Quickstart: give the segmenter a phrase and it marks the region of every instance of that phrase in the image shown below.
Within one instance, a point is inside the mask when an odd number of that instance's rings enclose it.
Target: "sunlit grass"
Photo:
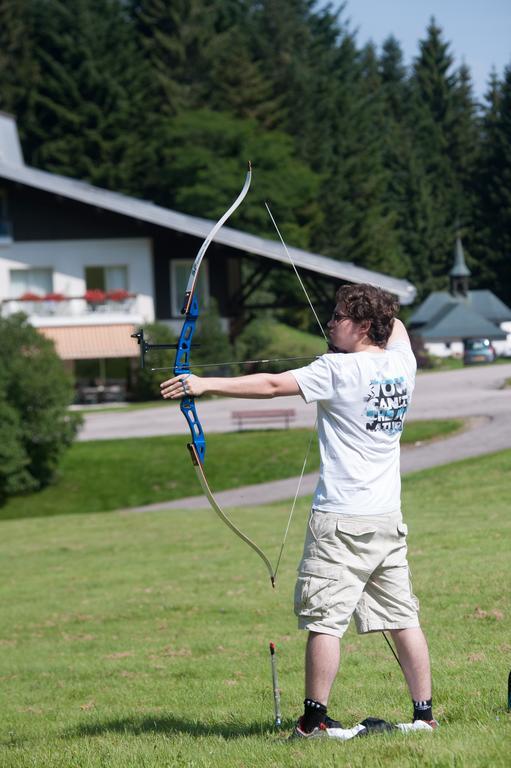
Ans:
[[[201,493],[185,446],[189,435],[85,442],[74,444],[62,462],[58,482],[39,493],[10,499],[0,510],[0,519],[100,512],[172,500]],[[291,477],[299,474],[310,438],[310,429],[252,431],[224,434],[213,434],[207,438],[207,476],[216,491]],[[452,433],[463,425],[460,420],[434,420],[408,423],[403,435],[403,442],[418,442]],[[320,461],[315,442],[308,463],[308,471],[316,470]]]
[[[410,532],[410,556],[415,590],[421,600],[422,622],[429,639],[433,665],[435,712],[442,725],[433,735],[389,735],[348,742],[288,743],[273,730],[269,640],[277,643],[285,730],[289,731],[302,706],[304,634],[297,631],[291,605],[296,563],[299,558],[309,501],[300,500],[292,524],[276,590],[271,589],[263,563],[209,511],[74,515],[1,522],[0,559],[2,718],[0,724],[0,763],[3,768],[120,768],[205,767],[322,768],[346,765],[356,768],[469,766],[473,768],[508,768],[511,721],[505,707],[507,678],[511,663],[511,606],[509,594],[509,482],[511,455],[511,451],[407,476],[403,482],[403,505]],[[348,726],[371,714],[398,722],[410,719],[411,704],[398,667],[380,635],[359,638],[351,629],[343,643],[342,670],[332,695],[330,711]],[[285,504],[234,511],[235,520],[275,559],[290,506]]]

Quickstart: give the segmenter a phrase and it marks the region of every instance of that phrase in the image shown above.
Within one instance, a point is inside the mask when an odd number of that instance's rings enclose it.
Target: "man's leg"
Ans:
[[[341,727],[340,723],[331,719],[327,715],[327,706],[330,692],[339,667],[340,657],[339,638],[327,634],[310,631],[307,642],[305,658],[305,689],[304,712],[297,725],[294,733],[301,736],[315,733],[320,727]]]
[[[436,727],[437,724],[433,717],[432,708],[432,695],[430,665],[428,646],[422,630],[419,627],[399,630],[391,630],[405,678],[412,698],[413,706],[413,721],[425,721],[432,727]]]
[[[390,630],[394,641],[405,678],[414,701],[429,700],[431,696],[431,678],[428,646],[421,627],[404,629]]]
[[[338,638],[331,635],[309,632],[306,650],[305,677],[306,698],[319,702],[326,707],[332,686],[339,668],[340,658],[340,643]]]

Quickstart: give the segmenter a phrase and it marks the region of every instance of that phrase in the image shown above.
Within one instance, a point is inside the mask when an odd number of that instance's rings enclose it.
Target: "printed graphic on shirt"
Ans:
[[[403,431],[403,422],[409,403],[409,395],[405,377],[395,378],[375,379],[371,380],[369,394],[365,399],[367,403],[365,414],[368,420],[366,424],[366,431],[383,431],[393,433]]]

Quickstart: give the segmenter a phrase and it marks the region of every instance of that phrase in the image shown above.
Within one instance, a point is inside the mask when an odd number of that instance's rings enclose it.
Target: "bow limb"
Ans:
[[[257,553],[264,563],[268,571],[271,581],[273,587],[275,587],[275,572],[271,563],[261,548],[239,529],[229,517],[221,508],[214,496],[211,490],[205,474],[203,466],[193,444],[188,445],[191,456],[193,465],[197,476],[204,493],[212,508],[228,527],[243,541],[248,545]]]
[[[205,254],[215,236],[222,226],[240,205],[246,196],[250,187],[252,175],[251,163],[249,161],[248,169],[243,188],[236,199],[210,231],[200,248],[193,263],[185,293],[182,314],[187,314],[192,303],[198,277],[200,267]]]

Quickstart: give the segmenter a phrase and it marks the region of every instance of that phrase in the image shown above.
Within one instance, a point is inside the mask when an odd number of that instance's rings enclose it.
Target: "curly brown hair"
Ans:
[[[368,284],[348,284],[340,287],[336,294],[336,301],[342,306],[342,310],[349,318],[358,323],[369,320],[371,324],[367,334],[370,340],[376,345],[383,348],[385,347],[391,334],[395,317],[399,310],[399,303],[393,295],[384,290]]]

